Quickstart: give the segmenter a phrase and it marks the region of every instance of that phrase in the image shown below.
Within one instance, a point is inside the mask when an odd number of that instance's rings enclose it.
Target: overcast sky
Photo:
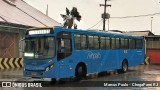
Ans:
[[[104,8],[98,5],[104,3],[104,0],[23,0],[25,1],[42,12],[45,13],[46,13],[47,3],[49,7],[49,13],[48,11],[49,17],[50,17],[57,21],[61,23],[63,23],[63,19],[61,18],[60,14],[65,14],[65,9],[66,7],[71,10],[73,6],[74,7],[77,7],[82,17],[82,19],[80,23],[78,23],[78,28],[83,29],[87,29],[91,27],[101,20],[101,15],[104,11]],[[110,0],[112,1],[108,1],[107,3],[112,5],[112,7],[107,7],[107,12],[109,12],[112,18],[113,17],[118,17],[133,16],[150,14],[160,12],[160,0]],[[159,34],[160,36],[160,15],[157,15],[153,16],[141,17],[131,18],[127,18],[123,19],[117,18],[118,19],[111,18],[109,24],[110,30],[114,30],[131,31],[138,31],[151,30],[151,17],[153,17],[153,22],[152,27],[153,25],[152,32],[155,34]],[[103,26],[102,23],[99,23],[99,24],[92,28],[93,29],[102,29]],[[106,24],[106,29],[108,29],[108,21]]]

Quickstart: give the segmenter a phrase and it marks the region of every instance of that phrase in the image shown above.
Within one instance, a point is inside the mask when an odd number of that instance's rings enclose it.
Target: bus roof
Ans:
[[[125,37],[136,38],[143,38],[143,36],[134,36],[122,33],[113,32],[100,30],[99,31],[95,30],[89,30],[75,29],[70,29],[62,27],[56,26],[55,25],[54,30],[57,30],[58,32],[61,31],[65,31],[77,33],[82,34],[86,34],[99,35],[103,35],[101,36],[105,35],[103,36],[107,35],[115,37],[117,36],[121,37]]]
[[[54,27],[34,27],[36,28],[31,28],[27,30],[32,30],[45,29],[49,29],[47,28],[52,29]]]
[[[120,37],[124,38],[122,37],[127,38],[143,38],[143,36],[134,36],[123,33],[107,31],[99,30],[100,31],[96,30],[90,30],[76,29],[71,29],[58,26],[54,26],[56,27],[43,27],[35,28],[31,28],[28,30],[27,31],[27,32],[36,30],[47,29],[53,29],[50,31],[52,32],[47,34],[52,34],[54,32],[58,32],[63,31],[77,33],[81,34],[96,35],[107,36],[105,35],[112,37]],[[27,36],[27,33],[26,34]]]

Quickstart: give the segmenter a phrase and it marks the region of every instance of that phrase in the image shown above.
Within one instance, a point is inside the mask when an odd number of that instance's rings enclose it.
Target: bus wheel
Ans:
[[[122,63],[122,65],[121,69],[118,70],[118,73],[126,73],[128,70],[128,63],[125,59]]]
[[[57,80],[55,79],[57,78],[51,78],[51,83],[54,84],[55,84]]]
[[[75,72],[76,78],[77,80],[81,80],[82,78],[86,78],[86,73],[87,75],[86,68],[84,65],[80,65],[76,67],[76,71]]]

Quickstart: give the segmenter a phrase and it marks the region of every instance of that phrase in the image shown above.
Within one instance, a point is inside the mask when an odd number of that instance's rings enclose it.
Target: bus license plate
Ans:
[[[38,74],[36,72],[32,72],[32,76],[36,76]]]

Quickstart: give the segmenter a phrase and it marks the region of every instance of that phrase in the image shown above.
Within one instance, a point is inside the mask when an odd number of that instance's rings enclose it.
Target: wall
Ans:
[[[0,58],[17,58],[22,57],[23,53],[22,54],[23,44],[21,44],[22,39],[24,38],[25,32],[27,28],[25,27],[24,29],[21,25],[21,27],[19,26],[18,28],[17,24],[15,27],[15,25],[5,24],[1,24],[0,22]]]

